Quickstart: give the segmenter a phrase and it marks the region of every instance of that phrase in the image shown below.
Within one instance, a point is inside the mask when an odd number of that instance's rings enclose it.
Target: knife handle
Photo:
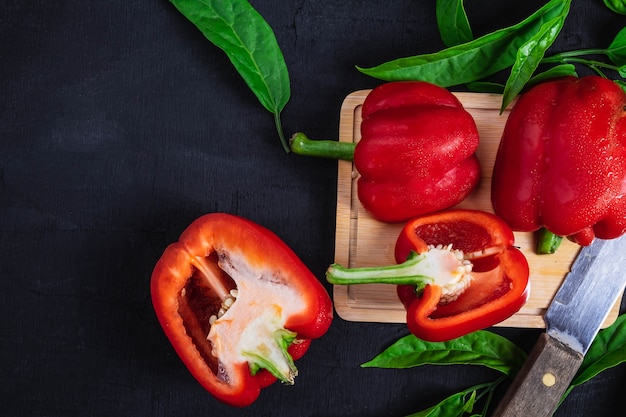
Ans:
[[[560,400],[572,381],[583,360],[583,355],[577,352],[543,332],[525,362],[493,414],[494,417],[551,417],[559,404]]]

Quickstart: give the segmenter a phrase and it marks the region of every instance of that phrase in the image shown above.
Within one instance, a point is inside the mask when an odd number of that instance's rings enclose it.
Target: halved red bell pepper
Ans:
[[[367,95],[361,108],[361,137],[357,144],[346,142],[311,140],[301,133],[295,134],[290,143],[291,150],[298,154],[352,160],[359,175],[357,193],[361,205],[376,219],[387,222],[399,222],[417,216],[451,207],[466,198],[478,183],[480,176],[480,166],[475,153],[479,144],[479,135],[473,118],[463,107],[460,101],[449,91],[431,83],[416,81],[400,81],[382,84],[374,89]]]
[[[397,265],[385,267],[345,268],[335,264],[331,265],[327,272],[327,281],[336,284],[385,283],[398,285],[397,293],[407,312],[406,319],[409,330],[418,337],[430,341],[445,341],[497,324],[517,312],[527,301],[529,293],[529,269],[527,261],[522,252],[513,246],[514,236],[510,228],[499,217],[487,212],[460,209],[446,211],[417,218],[407,222],[396,241],[395,254]]]
[[[168,246],[154,268],[151,280],[151,292],[154,309],[165,333],[185,365],[202,386],[219,400],[234,406],[246,406],[255,401],[262,389],[278,379],[292,384],[297,372],[294,362],[306,352],[312,339],[322,336],[330,326],[332,319],[332,303],[324,287],[288,246],[273,233],[265,228],[241,217],[220,213],[212,213],[198,218],[181,235],[179,241]]]
[[[596,237],[610,239],[626,233],[626,92],[613,81],[597,76],[588,76],[583,78],[567,77],[538,84],[520,97],[508,117],[497,154],[492,179],[492,201],[495,212],[515,230],[534,231],[543,228],[558,236],[565,236],[582,245],[587,245]],[[539,244],[539,252],[550,252],[554,250]]]

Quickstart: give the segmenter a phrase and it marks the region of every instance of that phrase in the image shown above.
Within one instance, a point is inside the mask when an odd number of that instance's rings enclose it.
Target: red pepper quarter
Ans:
[[[433,285],[427,286],[420,298],[412,286],[398,286],[398,295],[407,310],[407,324],[412,333],[424,339],[433,341],[448,340],[470,332],[492,326],[508,318],[521,309],[528,299],[530,287],[528,262],[522,252],[514,246],[514,236],[511,230],[500,218],[487,212],[467,210],[452,210],[409,221],[398,236],[395,252],[396,261],[401,262],[407,258],[411,251],[422,252],[430,245],[437,245],[446,242],[464,253],[473,265],[471,285],[454,301],[446,304],[440,304],[440,289]]]
[[[409,330],[419,338],[430,341],[442,341],[454,339],[468,333],[494,325],[516,313],[527,301],[529,293],[529,266],[523,253],[514,246],[514,235],[510,228],[498,217],[490,213],[480,211],[459,209],[446,211],[416,218],[406,223],[396,242],[395,253],[397,265],[389,267],[345,268],[335,264],[328,269],[327,278],[333,284],[385,283],[398,284],[397,293],[407,312],[406,318]],[[467,271],[469,262],[472,270]]]
[[[255,401],[263,388],[280,378],[283,382],[292,383],[297,371],[293,362],[306,353],[312,339],[322,337],[332,322],[332,304],[327,292],[318,280],[287,245],[272,232],[246,219],[222,213],[213,213],[198,218],[181,235],[179,241],[168,246],[154,268],[151,280],[151,292],[154,309],[163,330],[187,368],[203,387],[218,399],[233,406],[246,406]]]
[[[515,230],[532,231],[544,228],[556,235],[565,236],[582,245],[587,245],[596,237],[610,239],[626,233],[626,93],[614,82],[598,76],[588,76],[583,78],[568,77],[542,83],[530,89],[520,97],[508,117],[496,157],[492,179],[492,201],[495,212]]]

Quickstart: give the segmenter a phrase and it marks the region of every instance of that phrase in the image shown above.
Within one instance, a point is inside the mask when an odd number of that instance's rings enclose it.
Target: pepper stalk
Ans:
[[[538,254],[555,254],[563,239],[563,237],[555,234],[549,231],[545,228],[541,228],[538,233],[537,240],[537,245],[536,250]]]
[[[422,291],[426,285],[436,285],[442,288],[442,293],[440,303],[445,304],[456,300],[470,285],[472,277],[471,273],[473,265],[470,261],[464,258],[462,251],[452,250],[451,245],[444,246],[438,245],[437,247],[429,246],[429,250],[423,253],[412,252],[405,262],[394,265],[377,267],[346,268],[334,263],[326,271],[326,278],[329,283],[340,285],[369,284],[375,283],[401,285],[414,285],[418,293]]]
[[[291,137],[289,144],[290,150],[297,155],[321,157],[340,160],[353,161],[355,146],[356,148],[356,143],[327,140],[310,140],[304,133],[298,132]]]

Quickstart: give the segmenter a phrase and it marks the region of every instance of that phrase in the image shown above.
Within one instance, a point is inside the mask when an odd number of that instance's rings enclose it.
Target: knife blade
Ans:
[[[546,326],[546,332],[541,334],[525,362],[494,412],[494,417],[508,417],[519,416],[548,417],[552,415],[580,366],[587,351],[614,304],[623,293],[626,285],[626,235],[616,239],[604,240],[596,238],[591,245],[582,248],[544,315]]]

